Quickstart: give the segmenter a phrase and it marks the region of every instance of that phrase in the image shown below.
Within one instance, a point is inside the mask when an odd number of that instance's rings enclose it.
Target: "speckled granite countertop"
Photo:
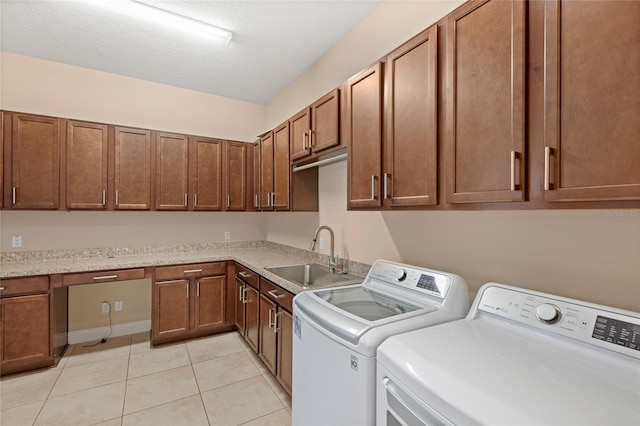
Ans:
[[[123,248],[114,248],[75,250],[54,250],[27,252],[6,252],[0,254],[0,278],[5,278],[120,269],[231,260],[239,263],[295,294],[305,290],[351,284],[360,282],[362,278],[341,283],[322,286],[304,287],[280,277],[266,270],[265,267],[292,265],[311,262],[327,264],[328,260],[327,256],[279,244],[263,241],[251,241],[247,242],[200,244]],[[370,265],[347,261],[348,273],[362,277],[366,276]]]

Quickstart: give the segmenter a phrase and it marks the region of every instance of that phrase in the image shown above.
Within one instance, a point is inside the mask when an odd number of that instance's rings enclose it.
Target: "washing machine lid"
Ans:
[[[548,335],[510,323],[488,317],[471,321],[460,320],[391,337],[378,348],[378,362],[398,381],[453,424],[540,425],[589,425],[640,424],[640,359]]]
[[[398,300],[394,298],[359,285],[332,289],[301,293],[294,298],[294,312],[299,309],[316,324],[327,332],[332,334],[354,345],[358,344],[363,335],[375,327],[379,327],[414,316],[429,313],[435,311],[437,307],[427,306],[419,306]]]
[[[362,286],[357,287],[343,288],[336,288],[313,292],[316,296],[333,306],[367,321],[374,321],[394,316],[403,314],[421,309],[421,307],[410,303]]]

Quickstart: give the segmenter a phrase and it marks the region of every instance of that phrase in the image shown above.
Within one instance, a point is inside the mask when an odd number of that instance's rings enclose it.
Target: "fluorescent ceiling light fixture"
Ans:
[[[85,0],[85,2],[128,16],[132,17],[173,30],[178,31],[207,39],[212,39],[224,43],[228,45],[232,38],[232,32],[197,20],[136,1],[126,0]]]

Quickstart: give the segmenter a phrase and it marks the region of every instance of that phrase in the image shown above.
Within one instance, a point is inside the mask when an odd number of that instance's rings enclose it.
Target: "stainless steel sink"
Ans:
[[[356,282],[362,280],[357,277],[349,274],[338,274],[330,272],[328,267],[314,263],[304,264],[275,267],[266,267],[265,269],[289,281],[291,281],[304,287],[313,286],[319,286],[343,283],[350,281]]]

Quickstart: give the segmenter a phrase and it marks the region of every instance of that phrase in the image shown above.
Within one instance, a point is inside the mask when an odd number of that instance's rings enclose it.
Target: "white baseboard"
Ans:
[[[111,329],[107,326],[105,327],[101,327],[89,329],[73,331],[68,333],[68,344],[75,344],[96,341],[108,336]],[[113,330],[110,337],[114,337],[138,333],[149,331],[151,328],[151,320],[140,321],[113,325],[112,328]]]

